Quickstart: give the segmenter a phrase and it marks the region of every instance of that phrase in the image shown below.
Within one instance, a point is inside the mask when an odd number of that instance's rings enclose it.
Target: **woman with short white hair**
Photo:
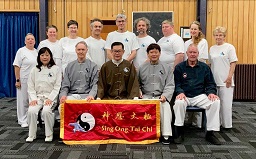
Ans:
[[[23,127],[28,127],[27,119],[28,103],[27,82],[29,74],[31,69],[36,65],[37,51],[34,47],[35,43],[35,38],[33,34],[32,33],[28,33],[25,38],[25,46],[20,48],[17,52],[15,56],[14,63],[13,61],[14,70],[16,81],[15,85],[17,89],[17,112],[18,124],[20,124],[22,128]]]
[[[213,33],[214,39],[215,37],[216,44],[211,47],[209,53],[209,61],[211,65],[211,69],[216,83],[217,85],[217,95],[219,96],[220,100],[220,121],[221,125],[224,129],[229,130],[232,128],[232,106],[234,87],[234,81],[233,77],[236,65],[236,63],[238,60],[236,53],[235,47],[231,44],[225,42],[226,34],[226,28],[219,26],[214,29]]]

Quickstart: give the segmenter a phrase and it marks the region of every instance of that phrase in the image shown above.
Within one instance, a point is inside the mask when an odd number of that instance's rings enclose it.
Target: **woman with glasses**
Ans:
[[[77,56],[75,50],[75,46],[78,42],[83,41],[85,40],[77,35],[78,31],[78,22],[74,20],[70,20],[67,24],[68,29],[68,33],[69,35],[60,39],[59,43],[62,49],[62,71],[64,74],[65,70],[65,69],[68,63],[73,61],[77,59]]]

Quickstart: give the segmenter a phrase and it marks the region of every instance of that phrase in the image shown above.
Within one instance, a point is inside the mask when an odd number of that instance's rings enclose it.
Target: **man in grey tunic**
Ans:
[[[139,67],[138,75],[141,92],[140,93],[140,98],[147,99],[159,99],[161,102],[160,107],[160,111],[161,131],[162,137],[161,139],[163,144],[169,144],[170,142],[170,136],[172,136],[172,130],[171,125],[172,117],[172,113],[170,105],[168,101],[170,101],[172,97],[174,90],[174,78],[172,70],[170,66],[163,62],[159,61],[159,59],[161,52],[160,46],[158,44],[152,43],[154,44],[150,44],[147,48],[147,54],[150,61],[143,64]]]
[[[86,42],[82,41],[76,44],[76,46],[77,60],[70,62],[67,66],[65,70],[64,78],[62,82],[61,88],[59,96],[60,98],[60,104],[64,103],[66,99],[85,99],[88,101],[92,100],[96,97],[97,93],[97,92],[98,70],[97,65],[93,62],[88,59],[86,59],[87,47],[87,46]]]

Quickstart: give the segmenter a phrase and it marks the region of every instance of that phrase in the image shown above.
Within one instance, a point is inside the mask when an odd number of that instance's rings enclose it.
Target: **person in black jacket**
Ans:
[[[196,106],[201,108],[206,109],[207,127],[206,140],[213,144],[218,145],[220,144],[218,138],[214,135],[213,131],[220,131],[220,121],[219,117],[220,103],[219,97],[216,95],[217,91],[216,84],[209,66],[202,62],[198,61],[198,56],[199,54],[198,49],[196,44],[190,44],[188,48],[187,53],[188,59],[185,61],[179,64],[175,67],[174,74],[175,86],[175,90],[177,94],[174,107],[173,108],[175,115],[175,121],[174,125],[176,126],[178,134],[176,140],[175,138],[175,143],[181,143],[183,140],[183,128],[186,110],[187,105]]]

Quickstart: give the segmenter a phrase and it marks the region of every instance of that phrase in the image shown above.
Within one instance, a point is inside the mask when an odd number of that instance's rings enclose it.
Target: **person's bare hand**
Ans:
[[[62,104],[67,100],[67,96],[62,96],[60,100],[60,104]]]
[[[228,88],[231,87],[232,79],[233,78],[228,78],[223,82],[226,83],[226,87]]]
[[[15,85],[16,88],[19,89],[21,88],[21,83],[20,82],[16,82]]]
[[[180,93],[180,94],[176,96],[176,99],[182,100],[183,98],[185,100],[186,97],[184,93]]]
[[[45,102],[46,107],[47,106],[51,106],[52,105],[52,101],[49,99],[48,98]]]
[[[162,103],[165,102],[166,102],[166,97],[162,95],[161,94],[160,98],[159,98]]]
[[[88,96],[86,99],[86,101],[91,102],[89,101],[94,100],[94,97],[92,96]]]
[[[209,94],[208,97],[209,100],[214,101],[219,99],[219,97],[217,95],[213,94]]]
[[[34,100],[30,102],[29,105],[30,106],[36,106],[37,104],[37,100]]]

